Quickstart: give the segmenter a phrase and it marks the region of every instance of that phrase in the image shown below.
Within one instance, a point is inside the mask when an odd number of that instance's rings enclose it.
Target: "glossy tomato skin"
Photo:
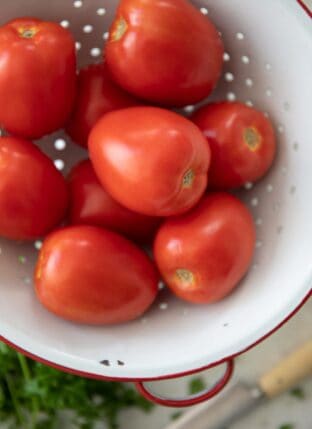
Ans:
[[[37,296],[41,303],[50,311],[62,318],[75,322],[96,325],[114,324],[129,321],[137,318],[145,312],[153,302],[157,294],[158,274],[156,269],[145,253],[126,239],[110,231],[90,226],[76,226],[64,228],[53,233],[44,241],[39,257],[35,274],[35,283]]]
[[[245,206],[234,196],[224,193],[213,193],[203,198],[194,209],[185,215],[167,220],[161,227],[157,234],[154,246],[154,253],[157,265],[165,281],[177,296],[187,301],[198,304],[218,301],[230,293],[238,284],[247,271],[252,259],[255,242],[255,229],[251,215]]]
[[[74,109],[66,128],[67,132],[74,142],[84,147],[87,147],[88,137],[92,128],[100,117],[106,113],[115,110],[140,104],[138,100],[123,90],[113,82],[107,70],[106,63],[100,64],[93,64],[79,71],[77,86],[77,94]]]
[[[223,62],[223,45],[218,32],[210,20],[197,9],[188,0],[121,0],[117,12],[115,20],[110,30],[110,37],[105,48],[105,57],[113,77],[118,84],[128,91],[143,99],[166,106],[181,106],[198,102],[209,95],[215,86],[220,76]]]
[[[68,192],[65,180],[61,174],[55,167],[51,160],[29,141],[11,137],[0,137],[0,236],[11,239],[24,240],[38,238],[49,232],[62,221],[66,214],[68,203]]]
[[[6,106],[0,110],[0,125],[12,134],[29,139],[37,139],[64,126],[72,109],[76,90],[76,61],[74,40],[68,30],[55,23],[41,21],[34,18],[21,18],[10,22],[0,28],[0,105]]]
[[[90,157],[97,176],[104,187],[119,203],[134,211],[153,216],[166,216],[175,215],[186,211],[196,204],[204,192],[207,185],[207,174],[210,162],[210,150],[204,137],[198,128],[190,121],[175,113],[163,109],[152,107],[133,107],[106,114],[96,125],[90,134],[89,143]]]
[[[221,102],[208,105],[201,108],[193,115],[192,119],[197,126],[202,130],[208,141],[212,152],[212,157],[211,168],[209,174],[209,184],[211,188],[218,190],[227,190],[240,187],[247,182],[253,182],[258,180],[264,176],[272,165],[276,151],[276,141],[273,127],[269,119],[265,117],[263,113],[253,108],[238,102]]]
[[[70,223],[75,225],[84,224],[107,228],[127,237],[137,242],[145,244],[151,242],[162,220],[161,218],[143,215],[129,210],[118,203],[108,194],[98,180],[91,163],[89,160],[85,160],[73,168],[69,176],[70,206]]]

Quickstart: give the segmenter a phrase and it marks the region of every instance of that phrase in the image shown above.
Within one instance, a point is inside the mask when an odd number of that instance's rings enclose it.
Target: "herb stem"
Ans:
[[[23,425],[24,421],[24,419],[19,402],[15,393],[14,385],[12,379],[10,375],[5,375],[4,377],[9,391],[16,414],[17,419],[19,424],[22,425]]]
[[[31,379],[31,376],[28,364],[26,360],[25,356],[19,353],[17,353],[17,355],[23,374],[25,379],[28,381]]]
[[[24,378],[26,381],[30,381],[32,378],[31,374],[27,360],[25,356],[19,353],[17,353],[18,358],[22,371]],[[37,420],[37,416],[39,412],[39,405],[38,400],[35,396],[31,398],[32,406],[32,411],[30,429],[31,429],[35,428]]]

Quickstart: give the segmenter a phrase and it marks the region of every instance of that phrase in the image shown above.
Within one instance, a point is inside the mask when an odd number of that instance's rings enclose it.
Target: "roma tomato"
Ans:
[[[0,123],[9,133],[31,139],[39,138],[64,126],[72,109],[73,105],[76,87],[76,61],[74,40],[69,32],[56,23],[46,22],[33,18],[21,18],[10,22],[0,28],[0,105],[6,107],[0,109]]]
[[[217,30],[210,20],[205,16],[187,0],[121,0],[115,20],[112,25],[108,42],[105,48],[105,57],[113,77],[118,84],[128,91],[143,99],[169,106],[181,106],[198,102],[209,95],[215,86],[220,76],[223,62],[223,45]]]
[[[220,300],[232,291],[245,274],[251,262],[255,243],[255,230],[252,218],[248,210],[237,198],[225,193],[216,193],[205,197],[196,208],[182,216],[167,220],[160,229],[156,237],[154,248],[155,258],[160,271],[166,283],[179,298],[195,303],[209,303]]]
[[[118,203],[107,193],[98,180],[96,176],[91,163],[88,159],[75,166],[71,172],[69,178],[70,204],[70,220],[71,224],[84,224],[102,227],[112,230],[126,236],[135,241],[142,243],[147,243],[152,240],[161,221],[161,218],[143,215],[129,210]]]
[[[104,62],[103,64],[94,64],[80,70],[78,78],[75,106],[70,119],[67,125],[66,130],[73,141],[86,148],[89,134],[96,122],[102,115],[110,111],[127,107],[138,105],[138,101],[115,84],[111,79],[107,70],[107,66]]]
[[[259,111],[238,102],[233,103],[227,102],[209,104],[201,108],[193,115],[192,119],[197,126],[202,130],[208,141],[211,149],[212,155],[211,167],[209,174],[209,183],[211,188],[222,190],[226,190],[239,187],[243,185],[247,182],[253,182],[258,180],[265,175],[273,162],[276,150],[276,143],[274,131],[271,122]]]
[[[153,216],[166,216],[175,215],[186,211],[196,204],[204,192],[207,185],[207,174],[210,162],[210,150],[204,137],[200,131],[192,122],[177,114],[166,110],[152,107],[132,107],[107,114],[97,122],[90,135],[89,142],[90,156],[98,178],[107,191],[121,204],[134,211]]]
[[[55,167],[52,161],[30,142],[12,137],[0,137],[0,236],[12,239],[32,239],[43,236],[60,223],[65,216],[68,204],[68,194],[66,182],[61,174]]]
[[[122,237],[112,232],[99,228],[88,226],[78,226],[61,229],[53,233],[44,241],[36,268],[35,277],[36,292],[40,301],[48,310],[65,319],[75,322],[98,325],[121,323],[135,319],[142,315],[152,304],[156,296],[158,288],[158,274],[156,269],[145,253]]]

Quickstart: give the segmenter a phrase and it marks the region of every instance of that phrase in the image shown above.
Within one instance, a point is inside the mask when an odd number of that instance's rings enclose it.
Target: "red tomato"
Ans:
[[[210,162],[210,150],[204,137],[200,131],[192,122],[177,114],[166,110],[152,107],[133,107],[106,114],[96,125],[90,134],[89,143],[90,156],[98,178],[107,191],[121,204],[132,210],[154,216],[169,216],[184,212],[196,204],[204,192],[207,185],[207,174]]]
[[[210,20],[205,16],[187,0],[121,0],[115,20],[112,25],[108,42],[105,48],[105,57],[113,77],[120,86],[139,97],[157,103],[170,106],[181,106],[198,102],[209,95],[215,86],[220,76],[223,62],[223,45],[217,30]]]
[[[44,235],[61,222],[66,213],[68,201],[68,194],[66,182],[61,174],[55,167],[52,161],[30,142],[12,137],[0,137],[0,235],[12,239],[33,239]]]
[[[161,227],[156,237],[154,248],[155,258],[159,269],[164,279],[176,295],[185,300],[195,303],[209,303],[220,300],[231,292],[245,274],[251,262],[255,243],[255,230],[252,218],[248,210],[237,198],[225,193],[216,193],[205,197],[192,211],[182,216],[168,220]]]
[[[272,125],[268,119],[260,112],[239,102],[232,103],[228,102],[212,103],[201,108],[194,114],[192,119],[197,126],[203,131],[209,143],[212,153],[211,168],[209,172],[209,183],[211,188],[225,190],[239,187],[243,185],[247,182],[253,182],[258,180],[265,175],[273,162],[276,150],[276,144],[274,132]]]
[[[78,77],[78,93],[76,98],[75,107],[66,129],[73,141],[84,147],[87,147],[88,136],[92,128],[100,117],[104,114],[113,110],[119,109],[140,104],[137,99],[128,94],[114,83],[110,77],[105,64],[93,64],[81,70]]]
[[[98,180],[93,169],[91,162],[87,160],[74,167],[69,177],[70,203],[70,222],[73,224],[87,224],[106,228],[126,236],[129,238],[142,243],[148,243],[153,237],[161,221],[161,218],[143,215],[129,210],[118,203],[107,193]]]
[[[73,107],[76,85],[76,61],[74,40],[69,32],[56,23],[46,22],[33,18],[21,18],[10,22],[0,28],[0,106],[0,124],[10,133],[23,137],[31,139],[39,138],[58,129],[63,127]]]
[[[77,226],[63,229],[53,233],[46,239],[40,252],[35,274],[36,293],[40,301],[48,310],[65,319],[82,323],[99,325],[119,323],[129,321],[139,317],[148,309],[155,299],[158,288],[158,275],[156,269],[145,253],[122,237],[112,232],[99,228],[88,226]]]

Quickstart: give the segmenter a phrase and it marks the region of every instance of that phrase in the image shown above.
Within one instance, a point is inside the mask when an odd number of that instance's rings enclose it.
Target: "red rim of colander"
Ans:
[[[225,357],[211,364],[183,372],[175,373],[163,376],[153,377],[134,378],[128,377],[112,377],[85,372],[66,367],[52,362],[21,348],[4,337],[0,335],[0,341],[2,341],[24,355],[39,362],[56,369],[72,374],[88,378],[106,381],[133,382],[151,381],[168,380],[194,374],[214,367],[225,363],[246,352],[260,343],[282,327],[285,323],[293,317],[308,300],[312,295],[312,289],[311,289],[297,307],[275,327],[263,336],[243,349],[231,355]]]
[[[312,18],[312,10],[310,10],[307,4],[302,0],[297,0],[298,3],[308,15]]]

